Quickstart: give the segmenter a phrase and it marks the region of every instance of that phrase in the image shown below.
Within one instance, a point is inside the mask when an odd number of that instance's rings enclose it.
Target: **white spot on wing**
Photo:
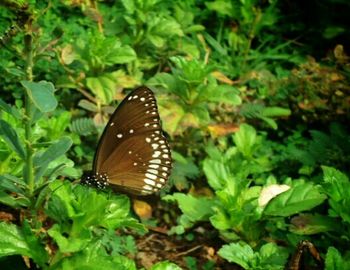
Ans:
[[[122,138],[124,136],[120,133],[118,134],[117,135],[118,138]]]
[[[149,173],[146,173],[145,176],[146,177],[154,180],[157,179],[157,176]]]
[[[153,155],[151,156],[154,158],[156,158],[160,156],[161,152],[159,151],[155,151]]]
[[[134,133],[134,131],[135,130],[131,129],[129,131],[130,134]]]
[[[159,159],[153,159],[148,162],[150,163],[161,164],[161,160]]]
[[[156,185],[156,182],[152,180],[146,178],[145,177],[144,182],[149,185],[154,186]]]
[[[152,148],[155,150],[160,146],[156,143],[152,143],[154,144],[151,144]]]
[[[160,166],[161,165],[155,164],[149,164],[148,166],[149,168],[158,169]]]
[[[151,141],[151,139],[147,137],[146,136],[145,141],[148,143],[152,142]]]
[[[154,169],[148,169],[147,172],[157,175],[158,173],[158,171]]]
[[[152,190],[153,188],[152,187],[148,185],[144,185],[143,188],[145,190]]]

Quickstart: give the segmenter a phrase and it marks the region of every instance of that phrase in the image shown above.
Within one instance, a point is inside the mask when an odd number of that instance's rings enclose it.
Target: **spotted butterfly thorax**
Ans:
[[[82,182],[88,185],[94,186],[98,188],[103,188],[110,186],[117,190],[138,195],[148,195],[158,191],[164,186],[169,177],[172,166],[172,161],[170,148],[161,128],[159,116],[155,97],[153,93],[149,88],[143,86],[136,89],[126,96],[115,111],[106,126],[100,139],[94,159],[92,174],[83,178]]]

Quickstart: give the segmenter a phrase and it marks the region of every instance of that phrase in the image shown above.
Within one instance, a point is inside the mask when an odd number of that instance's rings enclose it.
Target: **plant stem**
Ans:
[[[25,130],[26,152],[26,157],[25,176],[27,180],[28,188],[30,197],[33,193],[34,189],[34,181],[33,158],[32,135],[32,125],[31,121],[32,115],[32,103],[27,93],[25,91]],[[32,71],[33,67],[33,55],[32,38],[32,34],[25,34],[25,46],[24,50],[26,58],[26,78],[29,82],[33,80],[33,75]]]

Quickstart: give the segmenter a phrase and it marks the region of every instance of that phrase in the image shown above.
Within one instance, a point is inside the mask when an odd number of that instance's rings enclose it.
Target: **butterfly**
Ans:
[[[172,164],[171,151],[167,140],[162,130],[156,100],[153,92],[145,86],[142,86],[137,88],[128,95],[123,100],[112,115],[105,128],[98,144],[94,159],[92,174],[84,177],[81,181],[85,184],[99,188],[104,188],[109,185],[116,190],[138,195],[148,195],[159,191],[166,183],[170,175]]]

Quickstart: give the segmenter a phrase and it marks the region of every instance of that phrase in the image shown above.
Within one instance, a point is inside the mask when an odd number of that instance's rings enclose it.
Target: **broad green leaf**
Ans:
[[[334,218],[317,214],[300,214],[302,215],[294,216],[291,220],[290,231],[296,234],[303,235],[311,235],[331,231],[341,231],[341,224]]]
[[[264,215],[282,216],[286,217],[300,212],[309,210],[315,207],[320,204],[326,199],[326,195],[319,193],[319,188],[310,183],[301,183],[291,188],[287,191],[279,195],[271,200],[267,205],[264,211]]]
[[[23,188],[27,186],[25,184],[21,186],[21,185],[17,184],[19,183],[15,181],[12,181],[12,179],[4,176],[5,175],[0,175],[0,189],[3,190],[9,191],[11,194],[11,192],[19,194],[24,192]]]
[[[68,151],[72,144],[73,143],[71,138],[69,137],[62,137],[61,139],[56,142],[55,142],[48,147],[45,151],[45,152],[38,156],[34,159],[34,163],[36,167],[47,166],[47,164],[64,154]]]
[[[279,107],[264,107],[262,111],[262,115],[266,117],[282,117],[289,116],[291,114],[291,110]]]
[[[21,230],[18,226],[15,225],[10,223],[0,222],[0,257],[9,256],[17,254],[26,256],[30,256],[30,249]]]
[[[167,261],[165,261],[157,263],[150,268],[150,270],[182,270],[182,268],[181,268],[175,264]]]
[[[211,10],[215,11],[221,15],[226,15],[231,17],[231,19],[234,14],[235,16],[235,8],[233,7],[231,2],[229,2],[222,0],[214,0],[216,1],[205,2],[205,4],[209,10]]]
[[[0,98],[0,109],[11,115],[17,119],[21,119],[21,116],[18,110],[15,108],[11,106],[6,103]]]
[[[159,104],[159,108],[160,114],[162,121],[163,127],[165,131],[172,135],[179,134],[183,132],[184,128],[186,128],[181,125],[182,120],[185,118],[185,112],[182,107],[178,104],[173,102],[167,101],[161,101]]]
[[[14,208],[27,207],[31,204],[30,200],[26,197],[22,196],[19,196],[15,197],[2,190],[0,190],[0,201],[2,204],[10,206]]]
[[[328,270],[341,270],[339,269],[345,270],[349,270],[350,268],[350,262],[347,260],[343,259],[340,253],[337,249],[333,247],[329,247],[326,255],[325,264],[325,269]]]
[[[61,232],[61,230],[63,230],[59,224],[54,224],[48,231],[48,233],[56,243],[58,245],[60,252],[69,253],[73,252],[77,252],[85,249],[86,247],[90,242],[92,237],[91,235],[91,231],[90,231],[85,228],[80,228],[80,229],[79,233],[76,233],[72,236],[66,236],[67,232]]]
[[[87,87],[100,99],[103,104],[109,104],[112,100],[116,90],[116,79],[114,75],[115,74],[110,73],[109,74],[105,74],[98,77],[89,77],[86,79]]]
[[[112,52],[108,55],[109,59],[109,61],[114,63],[117,64],[121,64],[128,63],[136,59],[136,54],[134,50],[129,46],[125,46],[123,47],[117,48]]]
[[[266,117],[260,116],[259,117],[259,118],[265,121],[269,126],[275,130],[279,129],[278,128],[277,122],[274,119]]]
[[[229,85],[219,85],[214,88],[214,92],[210,93],[209,97],[208,95],[208,100],[212,102],[216,102],[234,105],[238,105],[241,104],[241,99],[239,96],[239,92],[236,88]]]
[[[135,10],[135,1],[133,0],[121,0],[121,2],[126,10],[127,10],[128,13],[133,14]]]
[[[222,208],[215,207],[214,209],[215,213],[210,217],[210,221],[214,227],[220,231],[222,231],[230,229],[232,226],[229,216],[228,216],[226,211]]]
[[[257,265],[264,269],[279,270],[285,269],[284,266],[286,265],[289,255],[287,249],[278,246],[274,243],[267,243],[260,248],[258,256],[258,260]]]
[[[175,162],[173,171],[172,172],[171,177],[174,183],[178,190],[182,190],[186,188],[188,188],[188,183],[187,179],[195,179],[199,174],[199,170],[197,166],[195,164],[190,158],[186,158],[179,153],[174,151],[172,153],[172,157]]]
[[[230,179],[230,174],[227,167],[222,161],[218,161],[210,159],[205,159],[203,163],[203,170],[205,174],[209,184],[214,190],[220,190],[224,188],[226,183],[227,179]]]
[[[168,195],[163,197],[162,199],[169,201],[175,200],[179,203],[179,207],[185,215],[189,218],[189,220],[193,222],[207,219],[214,213],[213,211],[214,201],[211,199],[204,197],[193,197],[192,195],[188,194],[188,195],[181,193],[175,193],[172,195]]]
[[[256,144],[257,140],[257,136],[256,131],[253,127],[248,125],[249,124],[241,124],[240,127],[239,131],[234,135],[234,141],[238,149],[243,155],[247,157],[251,157],[253,155],[254,145]]]
[[[36,107],[42,112],[50,112],[54,110],[57,106],[57,101],[54,95],[55,90],[54,85],[50,82],[45,81],[35,82],[25,81],[21,81],[21,83],[24,87],[26,90],[28,95]]]
[[[5,121],[1,119],[0,120],[0,134],[12,150],[16,152],[19,156],[21,159],[25,159],[25,153],[24,148],[21,143],[19,139],[18,135],[16,131],[10,124]]]
[[[65,257],[52,267],[49,269],[58,270],[82,270],[80,269],[89,270],[136,270],[135,263],[130,259],[126,257],[119,255],[114,255],[107,254],[103,245],[101,241],[97,241],[95,240],[81,252],[77,253],[71,254]]]
[[[98,112],[98,107],[93,103],[87,100],[84,99],[79,101],[78,106],[86,110],[93,112]]]
[[[47,261],[49,256],[48,255],[47,251],[45,250],[45,246],[41,243],[41,239],[33,232],[27,220],[26,219],[23,223],[22,228],[23,236],[29,248],[30,252],[30,256],[38,265],[43,266],[44,266]]]
[[[164,46],[165,42],[165,39],[157,35],[152,34],[148,34],[147,37],[152,44],[156,47],[160,48]]]
[[[25,221],[23,224],[23,229],[13,224],[2,222],[0,222],[0,257],[15,255],[27,256],[33,259],[38,265],[43,266],[48,258],[47,253],[44,248],[40,241],[40,239],[35,236],[27,222]]]
[[[322,166],[324,177],[323,179],[326,184],[324,185],[328,195],[334,200],[336,201],[340,201],[344,199],[345,199],[348,194],[347,187],[349,187],[350,186],[350,182],[347,176],[341,172],[333,168],[325,166]]]
[[[244,243],[241,244],[237,243],[233,243],[228,245],[224,245],[218,252],[219,255],[223,258],[230,262],[235,263],[241,266],[245,269],[250,269],[251,262],[254,260],[255,256],[254,252],[250,246],[248,244]]]
[[[346,222],[350,223],[350,216],[349,212],[350,202],[350,182],[347,176],[339,171],[335,169],[330,167],[322,166],[324,174],[324,181],[323,185],[325,193],[329,196],[329,203],[331,207],[330,212],[331,216],[340,216]]]

